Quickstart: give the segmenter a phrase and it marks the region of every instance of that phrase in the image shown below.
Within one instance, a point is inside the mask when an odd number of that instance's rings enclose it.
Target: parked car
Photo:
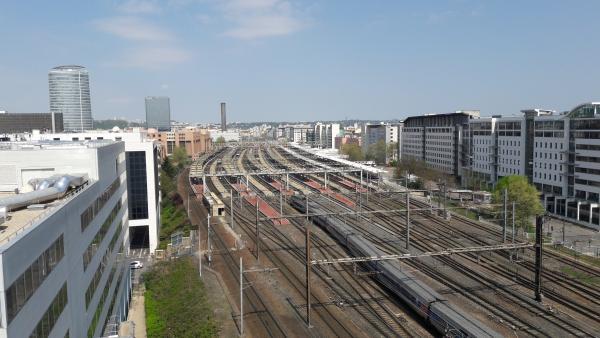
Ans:
[[[143,267],[143,263],[139,261],[131,261],[130,264],[130,268],[134,269],[138,269]]]

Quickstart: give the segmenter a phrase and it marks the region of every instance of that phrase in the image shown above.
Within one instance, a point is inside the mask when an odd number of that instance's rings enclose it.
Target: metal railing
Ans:
[[[88,180],[80,186],[68,193],[60,200],[60,204],[51,206],[39,214],[35,216],[20,227],[15,231],[10,234],[6,237],[0,240],[0,245],[3,245],[9,242],[19,235],[42,219],[51,214],[74,198],[75,195],[77,195],[84,190],[90,185]],[[1,230],[0,234],[6,231],[7,230]]]

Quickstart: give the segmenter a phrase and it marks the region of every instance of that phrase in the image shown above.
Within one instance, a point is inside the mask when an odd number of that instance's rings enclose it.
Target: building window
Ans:
[[[96,215],[103,207],[117,190],[120,186],[120,180],[118,176],[105,191],[82,213],[80,217],[81,221],[81,230],[84,231],[87,227],[92,222]]]
[[[34,293],[59,263],[64,255],[64,248],[63,235],[61,234],[27,269],[24,273],[17,278],[5,291],[7,314],[7,322],[10,323],[15,317]]]
[[[146,155],[144,151],[136,151],[132,152],[126,152],[127,160],[127,173],[128,195],[129,215],[129,219],[144,219],[148,218],[148,198],[147,183],[146,160]]]
[[[94,256],[103,240],[108,232],[113,222],[121,209],[121,200],[119,200],[114,207],[111,212],[106,219],[83,254],[83,263],[84,271],[86,270],[88,265]]]
[[[49,337],[51,332],[67,304],[68,303],[67,286],[66,282],[65,282],[42,317],[37,324],[30,336],[30,338],[45,337]],[[67,334],[68,337],[68,331]]]

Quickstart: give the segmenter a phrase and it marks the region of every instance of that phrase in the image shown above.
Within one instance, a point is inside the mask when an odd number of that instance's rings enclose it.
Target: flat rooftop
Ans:
[[[17,234],[35,224],[37,220],[42,218],[44,216],[50,215],[57,211],[65,202],[69,201],[73,193],[77,194],[90,186],[94,182],[91,182],[78,188],[70,190],[64,197],[40,204],[46,206],[43,208],[23,208],[16,210],[7,212],[8,219],[4,223],[0,224],[0,245],[3,245]],[[14,193],[0,192],[0,199],[15,195]]]
[[[72,149],[93,148],[97,148],[116,142],[112,140],[95,140],[73,141],[63,141],[53,140],[51,141],[36,141],[14,142],[0,142],[0,151],[21,151],[41,150]]]

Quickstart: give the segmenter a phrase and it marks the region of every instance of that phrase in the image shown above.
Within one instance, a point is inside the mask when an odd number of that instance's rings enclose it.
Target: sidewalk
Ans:
[[[125,337],[146,338],[146,330],[144,300],[144,294],[145,288],[144,284],[139,284],[134,287],[127,321],[121,324],[119,332],[119,335]]]

